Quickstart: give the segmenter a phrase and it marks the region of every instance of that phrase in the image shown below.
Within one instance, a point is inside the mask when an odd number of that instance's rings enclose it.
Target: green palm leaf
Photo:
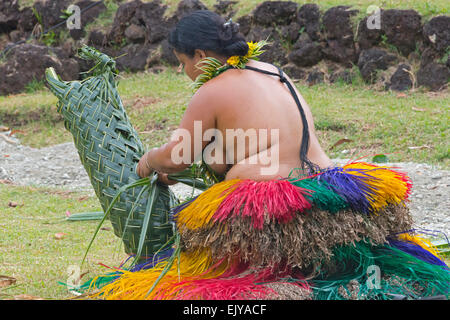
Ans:
[[[174,240],[172,223],[169,217],[170,207],[176,204],[174,195],[168,187],[156,181],[156,174],[149,178],[141,179],[136,173],[136,167],[139,160],[145,152],[144,146],[128,117],[118,92],[115,79],[118,74],[114,60],[96,49],[85,46],[78,51],[81,58],[93,61],[95,65],[83,81],[62,81],[52,67],[46,70],[46,79],[51,90],[58,99],[57,112],[63,116],[65,128],[71,132],[80,158],[102,207],[104,214],[87,248],[83,262],[102,224],[109,218],[113,227],[115,235],[122,239],[126,253],[136,254],[136,260],[141,256],[150,256],[156,252],[171,239]],[[204,190],[211,184],[206,177],[204,168],[200,170],[201,165],[195,165],[182,172],[169,175],[169,178]]]

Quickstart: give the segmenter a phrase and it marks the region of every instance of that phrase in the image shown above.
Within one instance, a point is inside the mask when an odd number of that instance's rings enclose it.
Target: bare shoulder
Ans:
[[[243,92],[245,89],[243,86],[243,80],[240,74],[246,70],[242,70],[230,69],[203,84],[197,91],[192,98],[191,102],[196,104],[209,105],[212,109],[216,106],[221,106],[224,104],[228,104],[235,98],[239,97],[239,92]]]

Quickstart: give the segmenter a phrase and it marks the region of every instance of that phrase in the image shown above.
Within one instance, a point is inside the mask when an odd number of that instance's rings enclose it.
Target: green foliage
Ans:
[[[66,20],[71,17],[74,13],[75,12],[70,12],[67,10],[61,10],[61,13],[60,18]]]
[[[53,46],[56,42],[57,44],[57,36],[56,34],[53,30],[42,34],[41,33],[41,38],[40,40],[47,46]]]
[[[372,158],[372,162],[377,163],[387,163],[389,160],[387,156],[383,154],[378,154],[380,155],[376,155]]]
[[[45,88],[45,85],[44,80],[37,80],[36,78],[32,78],[34,79],[26,85],[25,86],[25,92],[29,94],[31,94],[41,91]]]

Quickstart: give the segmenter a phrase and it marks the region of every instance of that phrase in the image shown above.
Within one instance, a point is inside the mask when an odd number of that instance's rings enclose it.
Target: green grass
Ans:
[[[390,153],[388,156],[391,161],[402,161],[425,162],[446,168],[450,165],[449,157],[448,128],[450,99],[450,90],[436,93],[427,92],[421,89],[403,94],[381,91],[363,84],[357,80],[352,86],[341,83],[331,85],[323,84],[310,87],[300,82],[296,85],[312,109],[320,142],[330,157],[346,158],[381,153]],[[160,74],[141,73],[133,74],[124,74],[119,81],[119,91],[132,122],[144,142],[149,148],[161,145],[167,141],[172,130],[177,127],[191,96],[190,81],[185,75],[177,74],[172,68]],[[23,143],[35,147],[42,147],[72,140],[70,134],[65,130],[60,118],[56,112],[56,98],[44,89],[33,93],[0,97],[0,119],[7,119],[6,124],[12,126]],[[333,148],[334,143],[344,138],[353,140]]]
[[[365,12],[370,5],[375,5],[385,9],[414,9],[416,10],[425,17],[441,14],[447,14],[449,9],[448,2],[445,0],[436,0],[432,2],[426,2],[419,0],[372,0],[374,1],[359,0],[291,0],[301,5],[308,3],[314,3],[319,5],[322,11],[324,11],[332,7],[342,5],[348,5],[361,11]],[[234,6],[237,10],[236,18],[237,17],[248,14],[259,4],[265,1],[261,0],[246,0],[244,1],[240,1]],[[162,0],[163,3],[169,6],[168,13],[173,13],[176,9],[176,7],[179,2],[178,0]],[[212,9],[217,0],[201,0],[209,9]],[[148,2],[153,0],[146,0],[143,2]]]
[[[58,281],[66,282],[69,276],[69,268],[73,266],[78,267],[94,231],[99,221],[65,222],[65,213],[68,209],[72,213],[92,211],[101,211],[100,205],[96,197],[82,192],[70,192],[58,189],[23,187],[0,184],[0,230],[1,234],[0,249],[0,275],[7,275],[17,279],[16,285],[0,289],[0,299],[7,299],[17,295],[24,294],[35,296],[47,299],[60,299],[72,297],[65,286],[58,284]],[[98,265],[99,261],[110,266],[115,266],[126,257],[120,244],[120,240],[113,233],[110,223],[103,225],[109,229],[100,231],[88,256],[88,260],[81,272],[91,272],[81,279],[84,280],[108,270]],[[64,237],[59,240],[55,239],[56,233],[65,233]],[[17,207],[8,207],[10,201],[18,203]]]

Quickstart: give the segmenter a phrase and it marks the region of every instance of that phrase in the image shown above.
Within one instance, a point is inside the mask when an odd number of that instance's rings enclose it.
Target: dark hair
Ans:
[[[183,53],[191,57],[195,55],[195,49],[210,50],[220,55],[227,57],[237,55],[241,56],[246,55],[249,49],[244,37],[239,31],[239,24],[229,21],[228,22],[218,14],[208,10],[200,10],[182,18],[171,32],[168,39],[170,46],[178,52]]]

